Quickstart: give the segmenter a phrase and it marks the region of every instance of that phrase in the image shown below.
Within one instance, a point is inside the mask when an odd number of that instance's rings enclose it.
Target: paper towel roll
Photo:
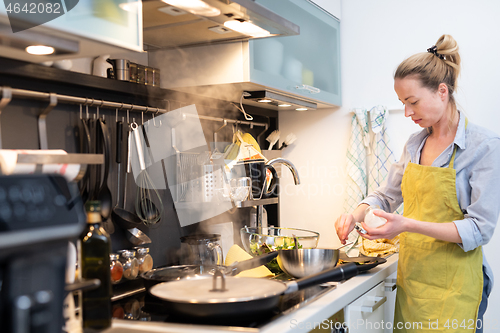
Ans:
[[[0,149],[0,171],[2,175],[23,174],[33,174],[37,173],[50,174],[59,174],[65,177],[69,181],[73,180],[80,174],[81,164],[68,164],[64,163],[58,164],[45,164],[41,165],[41,171],[37,171],[37,164],[31,163],[18,163],[18,156],[24,154],[36,154],[41,155],[45,154],[50,155],[60,155],[67,154],[67,152],[63,150],[14,150]]]

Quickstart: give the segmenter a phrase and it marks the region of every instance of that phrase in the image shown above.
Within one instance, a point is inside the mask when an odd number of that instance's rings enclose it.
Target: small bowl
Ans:
[[[316,248],[319,240],[319,233],[317,232],[303,229],[291,228],[269,227],[260,228],[259,232],[256,228],[243,227],[240,231],[241,238],[243,246],[247,252],[253,255],[257,255],[281,249],[293,249],[295,245],[294,235],[297,240],[299,248],[305,249]]]

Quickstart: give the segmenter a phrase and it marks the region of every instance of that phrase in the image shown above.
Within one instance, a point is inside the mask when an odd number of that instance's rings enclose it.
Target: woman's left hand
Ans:
[[[365,238],[371,240],[380,239],[382,238],[387,239],[391,239],[405,231],[405,225],[408,219],[401,215],[395,214],[387,213],[381,210],[374,210],[373,213],[376,216],[382,217],[388,221],[382,226],[375,228],[369,228],[363,221],[362,224],[363,228],[367,231],[367,234],[360,234]]]

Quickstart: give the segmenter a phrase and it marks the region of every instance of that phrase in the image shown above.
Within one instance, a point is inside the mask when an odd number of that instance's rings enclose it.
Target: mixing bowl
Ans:
[[[293,249],[295,246],[295,238],[297,241],[297,248],[305,249],[317,247],[320,233],[304,229],[290,228],[273,227],[255,228],[245,227],[240,230],[240,232],[243,248],[252,255],[256,255],[278,250],[283,249]]]
[[[315,274],[334,267],[337,265],[339,258],[340,251],[337,249],[323,249],[313,248],[310,249],[279,250],[279,254],[277,260],[280,268],[289,275],[296,278],[301,278]]]

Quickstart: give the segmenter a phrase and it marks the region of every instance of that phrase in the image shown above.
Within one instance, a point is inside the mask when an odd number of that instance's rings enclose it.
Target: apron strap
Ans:
[[[450,168],[454,168],[454,162],[457,149],[457,145],[454,145],[454,148],[452,156],[450,160],[449,167]],[[465,118],[465,130],[467,127],[468,123],[468,119],[466,116]]]

